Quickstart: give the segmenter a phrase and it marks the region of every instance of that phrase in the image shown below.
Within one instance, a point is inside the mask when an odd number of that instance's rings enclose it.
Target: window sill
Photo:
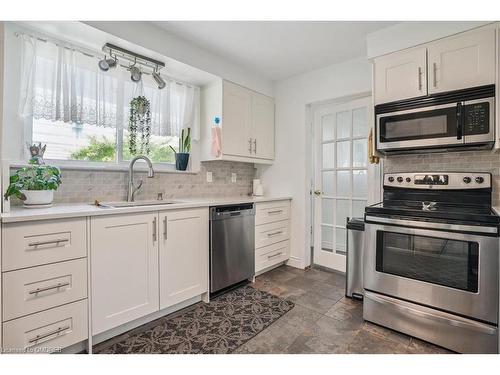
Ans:
[[[109,165],[97,163],[89,163],[85,164],[66,161],[45,159],[45,164],[59,167],[62,170],[96,171],[123,172],[128,172],[129,168],[129,163],[125,163]],[[153,166],[155,173],[191,174],[196,174],[200,171],[189,170],[183,171],[176,170],[174,164],[153,164]],[[138,161],[134,167],[134,171],[148,171],[148,168],[143,161]],[[17,161],[19,162],[11,162],[9,166],[11,168],[17,168],[29,166],[29,163]]]

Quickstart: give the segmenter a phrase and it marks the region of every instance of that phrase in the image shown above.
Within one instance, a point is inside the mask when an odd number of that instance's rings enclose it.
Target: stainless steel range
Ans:
[[[383,202],[367,207],[365,213],[365,238],[364,283],[365,293],[363,313],[364,319],[422,339],[461,353],[498,353],[498,317],[499,217],[491,208],[491,173],[387,173],[384,177],[384,193]]]

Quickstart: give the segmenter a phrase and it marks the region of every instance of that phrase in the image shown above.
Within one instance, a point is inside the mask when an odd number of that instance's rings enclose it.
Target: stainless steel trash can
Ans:
[[[359,299],[363,299],[363,260],[364,238],[364,220],[361,218],[347,218],[347,242],[346,246],[347,252],[346,283],[346,296],[352,298]]]

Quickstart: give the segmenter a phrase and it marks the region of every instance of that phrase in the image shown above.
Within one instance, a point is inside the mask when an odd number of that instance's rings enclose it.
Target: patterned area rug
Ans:
[[[294,307],[293,303],[265,292],[260,291],[249,286],[244,286],[217,297],[208,304],[200,304],[188,311],[164,317],[97,345],[92,352],[99,354],[116,354],[149,353],[172,354],[229,354],[277,320]]]

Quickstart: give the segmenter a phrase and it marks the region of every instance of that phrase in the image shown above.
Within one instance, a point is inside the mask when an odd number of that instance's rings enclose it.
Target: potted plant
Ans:
[[[182,171],[186,170],[188,165],[189,159],[189,153],[191,149],[191,138],[190,134],[191,130],[190,128],[186,128],[181,130],[181,136],[179,140],[179,149],[177,152],[171,145],[170,148],[175,152],[176,168],[178,170],[182,170]]]
[[[29,166],[20,168],[10,178],[10,184],[4,196],[5,199],[14,196],[22,200],[25,207],[29,208],[44,207],[51,205],[53,201],[54,191],[58,188],[61,183],[61,175],[60,171],[57,167],[45,165],[38,165],[31,161]]]

